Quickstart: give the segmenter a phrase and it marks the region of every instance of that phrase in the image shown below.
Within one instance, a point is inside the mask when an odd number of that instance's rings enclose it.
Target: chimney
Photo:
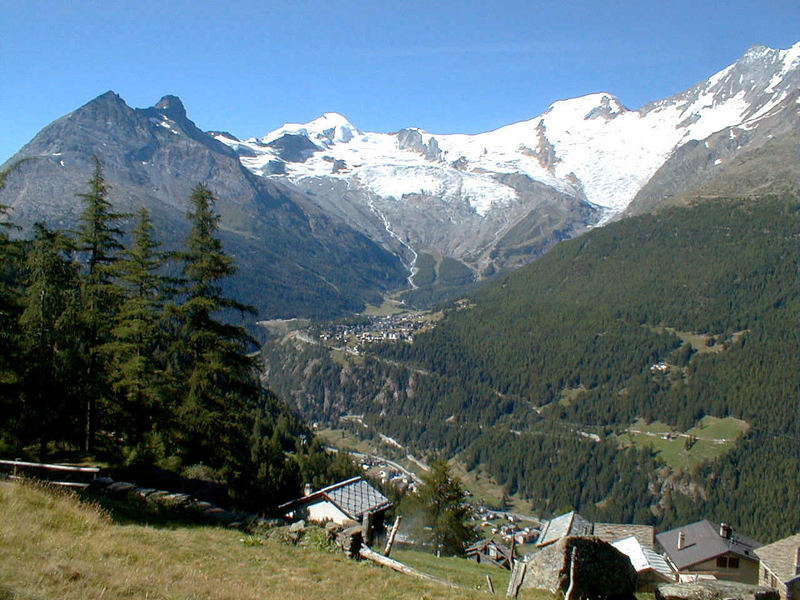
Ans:
[[[720,526],[719,535],[724,539],[731,539],[732,535],[732,529],[729,525],[725,523],[721,523]]]
[[[685,533],[681,531],[678,534],[677,549],[680,550],[684,548],[685,542]]]

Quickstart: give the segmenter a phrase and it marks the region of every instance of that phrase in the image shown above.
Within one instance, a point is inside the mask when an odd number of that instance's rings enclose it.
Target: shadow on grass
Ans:
[[[199,514],[195,515],[151,504],[146,502],[112,498],[108,496],[87,491],[83,491],[78,493],[81,499],[100,507],[116,524],[123,525],[137,524],[158,528],[171,529],[193,527],[225,527],[224,523],[210,521]]]

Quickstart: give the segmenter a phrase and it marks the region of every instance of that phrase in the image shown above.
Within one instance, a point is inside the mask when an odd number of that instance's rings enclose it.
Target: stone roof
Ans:
[[[797,577],[800,566],[798,563],[798,556],[800,553],[800,534],[796,534],[773,543],[761,547],[756,550],[756,554],[762,563],[778,578],[784,583],[786,583]]]
[[[655,535],[657,540],[675,566],[681,570],[731,552],[741,557],[752,560],[758,560],[753,551],[759,547],[760,543],[736,532],[732,532],[730,538],[721,537],[718,527],[706,520],[698,522]],[[679,539],[682,535],[683,541],[679,549]]]
[[[469,558],[478,555],[488,556],[494,562],[501,566],[507,565],[511,566],[512,557],[510,548],[492,539],[484,539],[466,548],[465,553]],[[498,555],[492,558],[490,548],[494,547]]]
[[[632,535],[626,538],[617,540],[610,544],[627,556],[628,556],[634,569],[639,573],[645,572],[649,570],[653,571],[664,578],[667,581],[675,581],[677,577],[675,573],[663,557],[641,543],[635,536]]]
[[[573,510],[571,512],[555,517],[547,522],[543,528],[537,546],[541,547],[557,541],[565,537],[572,536],[583,536],[592,535],[593,524]]]
[[[278,507],[287,512],[300,506],[321,500],[327,500],[332,503],[350,518],[354,520],[360,520],[365,512],[375,513],[389,508],[392,504],[385,496],[360,477],[355,477],[322,489],[282,505]]]
[[[593,535],[607,542],[612,543],[632,536],[636,538],[642,546],[652,549],[655,544],[655,532],[654,527],[647,525],[606,523],[594,523],[593,528]]]

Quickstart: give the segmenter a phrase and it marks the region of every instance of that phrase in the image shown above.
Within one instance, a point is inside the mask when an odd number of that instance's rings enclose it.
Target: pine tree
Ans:
[[[476,532],[466,523],[471,511],[464,500],[464,490],[458,478],[452,476],[447,461],[437,460],[430,465],[430,470],[422,474],[422,482],[416,496],[411,495],[402,509],[404,513],[417,512],[422,516],[419,522],[423,527],[418,528],[417,535],[425,541],[430,542],[437,554],[452,555],[463,555],[465,546],[476,538]]]
[[[215,212],[215,197],[203,184],[196,186],[190,198],[191,209],[188,215],[191,227],[182,256],[185,299],[178,310],[181,327],[181,334],[176,354],[177,366],[184,389],[177,415],[182,458],[190,464],[203,463],[215,469],[229,482],[237,480],[248,467],[250,450],[248,420],[258,401],[259,387],[255,374],[254,363],[246,352],[251,340],[243,328],[221,320],[221,312],[232,309],[253,311],[224,295],[220,283],[225,278],[233,274],[235,269],[232,258],[225,253],[217,236],[219,216]]]
[[[80,218],[77,233],[77,249],[85,255],[85,267],[82,279],[81,294],[82,307],[81,316],[84,332],[86,364],[84,384],[85,388],[85,429],[84,450],[88,453],[93,452],[98,418],[97,407],[108,395],[104,379],[105,368],[102,346],[109,341],[111,329],[120,299],[121,291],[115,280],[115,270],[123,232],[115,225],[125,215],[114,213],[107,198],[108,190],[99,160],[94,157],[95,166],[93,174],[88,183],[89,191],[77,195],[83,200],[84,208]]]
[[[20,259],[18,249],[19,245],[9,238],[9,231],[15,227],[7,220],[0,220],[0,409],[8,418],[6,426],[1,428],[9,431],[13,414],[19,414],[18,393],[16,389],[20,376],[19,368],[20,338],[18,334],[17,322],[20,311],[17,276]],[[5,185],[6,179],[19,163],[8,169],[0,172],[0,191]],[[0,203],[0,219],[4,219],[9,207]]]
[[[78,278],[75,265],[70,259],[71,242],[60,232],[52,232],[39,223],[34,228],[34,240],[26,258],[26,276],[23,302],[24,308],[20,320],[25,346],[23,361],[25,371],[22,389],[25,407],[21,420],[27,436],[38,438],[40,460],[45,460],[48,441],[69,440],[77,414],[70,375],[80,360],[77,353],[76,296]]]
[[[109,379],[118,399],[109,409],[110,420],[114,422],[117,432],[125,437],[129,461],[140,460],[156,461],[165,457],[154,455],[155,449],[164,445],[155,441],[168,427],[168,410],[165,404],[165,349],[167,344],[164,328],[164,306],[171,293],[171,281],[162,273],[167,256],[159,250],[159,245],[153,238],[153,226],[147,209],[142,208],[138,213],[130,248],[121,251],[116,270],[123,293],[123,299],[111,331],[111,341],[104,348],[109,357]]]

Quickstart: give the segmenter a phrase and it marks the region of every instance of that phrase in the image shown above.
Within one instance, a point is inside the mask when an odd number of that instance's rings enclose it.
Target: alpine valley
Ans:
[[[242,141],[223,131],[203,132],[193,124],[177,96],[165,96],[152,108],[134,109],[110,91],[47,126],[2,167],[12,166],[0,202],[10,207],[8,219],[26,231],[37,221],[70,228],[80,214],[76,198],[90,178],[94,155],[102,164],[115,208],[126,213],[145,205],[152,213],[156,235],[168,245],[184,237],[188,197],[199,181],[216,194],[223,242],[240,267],[229,286],[238,298],[257,307],[268,338],[263,350],[264,382],[310,420],[391,441],[394,454],[442,454],[526,502],[542,516],[572,509],[596,520],[648,522],[664,527],[702,517],[727,522],[770,539],[792,532],[798,511],[798,368],[797,227],[800,43],[782,51],[755,45],[735,63],[682,92],[631,111],[608,92],[557,101],[542,115],[478,135],[434,134],[412,127],[391,133],[366,133],[335,112]],[[355,315],[388,299],[400,312],[387,320]],[[356,331],[392,328],[392,336],[357,338]],[[406,322],[414,322],[413,338],[390,341]]]

